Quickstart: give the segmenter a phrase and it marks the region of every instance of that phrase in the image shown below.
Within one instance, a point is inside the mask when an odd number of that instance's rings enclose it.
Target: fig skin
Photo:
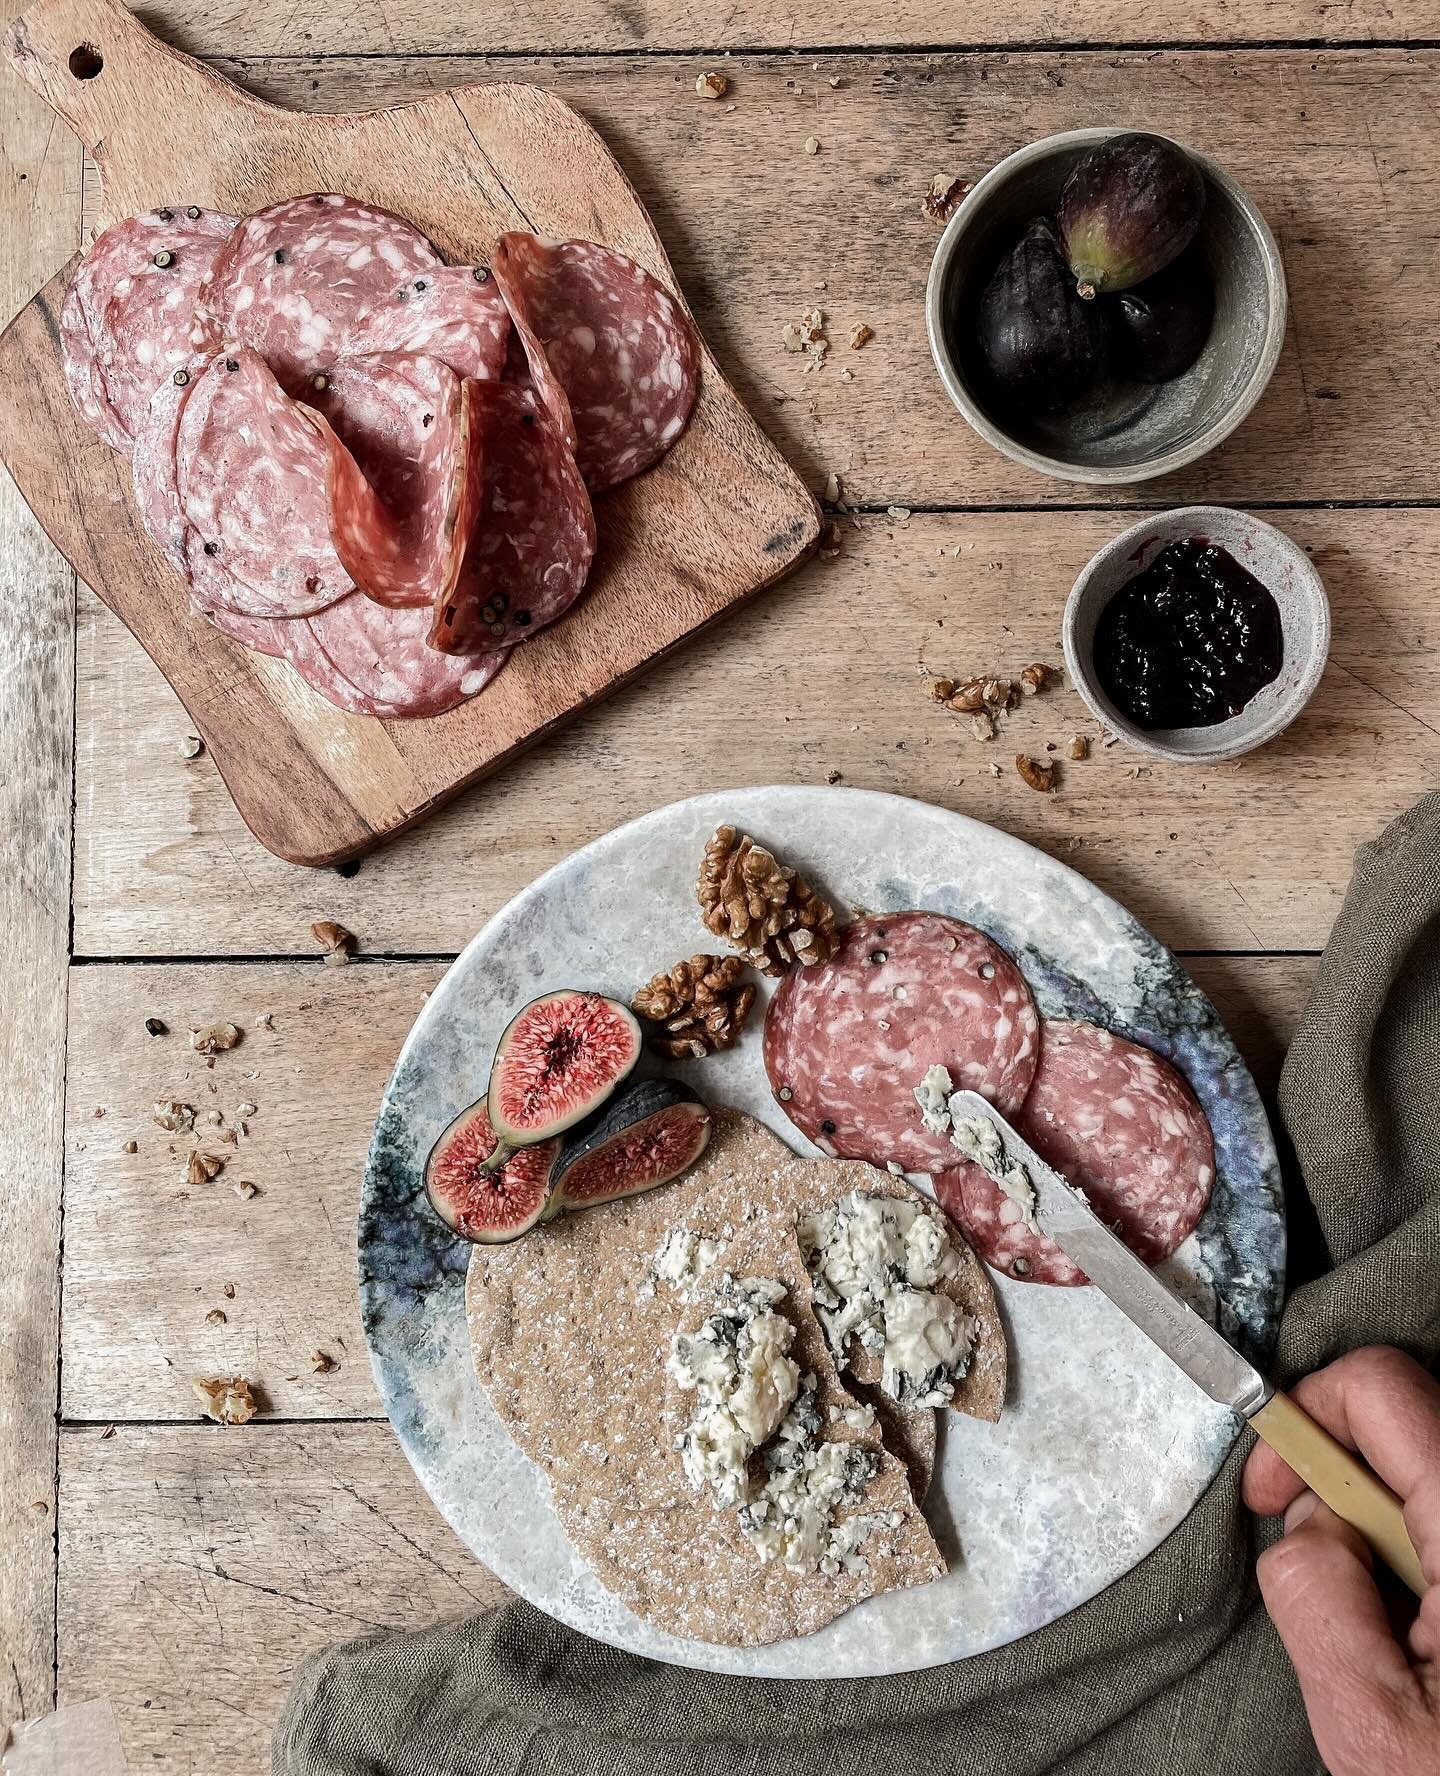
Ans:
[[[551,1171],[551,1194],[544,1218],[645,1192],[674,1180],[696,1163],[709,1143],[712,1117],[703,1102],[690,1088],[670,1079],[658,1078],[634,1082],[566,1140]],[[594,1176],[611,1171],[601,1188],[593,1188]],[[593,1187],[582,1192],[578,1181],[588,1175]],[[643,1143],[637,1155],[636,1142]]]
[[[1108,299],[1116,343],[1117,368],[1134,379],[1151,385],[1171,381],[1189,369],[1201,355],[1212,330],[1215,302],[1214,286],[1202,254],[1194,245],[1162,272],[1131,290]]]
[[[641,1055],[642,1039],[639,1022],[628,1007],[601,994],[577,989],[558,989],[529,1002],[510,1022],[497,1045],[487,1093],[488,1117],[499,1142],[491,1167],[500,1166],[509,1152],[558,1137],[599,1110],[633,1071]]]
[[[1003,406],[1021,414],[1044,414],[1065,407],[1090,392],[1109,371],[1110,339],[1106,315],[1079,297],[1055,237],[1046,222],[1036,219],[991,276],[980,297],[975,322],[980,350],[994,395]]]
[[[1155,276],[1180,255],[1196,236],[1205,206],[1205,183],[1196,163],[1180,146],[1160,136],[1129,132],[1109,139],[1087,154],[1072,170],[1062,191],[1056,222],[1058,237],[1081,296],[1087,300],[1099,293],[1119,293]]]
[[[496,1145],[484,1097],[464,1109],[440,1135],[426,1160],[424,1187],[432,1208],[449,1229],[475,1244],[503,1244],[515,1240],[535,1226],[546,1210],[553,1168],[561,1148],[558,1140],[533,1145],[517,1152]]]

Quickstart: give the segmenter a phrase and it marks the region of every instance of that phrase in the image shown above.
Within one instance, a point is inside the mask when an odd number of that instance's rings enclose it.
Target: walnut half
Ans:
[[[780,864],[774,855],[732,826],[721,826],[706,845],[697,884],[697,895],[705,924],[710,931],[726,940],[760,971],[778,978],[795,962],[810,965],[828,960],[837,942],[834,910],[792,869]]]
[[[696,1058],[732,1047],[738,1037],[755,999],[755,984],[744,980],[745,964],[741,957],[698,954],[655,976],[635,994],[631,1008],[643,1019],[658,1027],[649,1034],[653,1045],[672,1058]]]

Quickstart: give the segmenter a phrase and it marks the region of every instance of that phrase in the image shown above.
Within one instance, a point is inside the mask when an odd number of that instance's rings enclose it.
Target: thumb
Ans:
[[[1265,1604],[1297,1673],[1318,1746],[1327,1763],[1342,1768],[1357,1725],[1414,1702],[1417,1679],[1391,1629],[1384,1604],[1372,1576],[1370,1551],[1359,1534],[1308,1491],[1295,1500],[1286,1515],[1284,1537],[1261,1555],[1256,1569]]]

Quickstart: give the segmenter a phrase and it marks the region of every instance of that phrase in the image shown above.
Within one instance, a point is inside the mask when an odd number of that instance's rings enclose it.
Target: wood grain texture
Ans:
[[[976,178],[1012,150],[1052,132],[1101,122],[1163,129],[1212,156],[1250,193],[1279,238],[1290,285],[1290,324],[1279,368],[1262,404],[1215,454],[1145,489],[1148,503],[1440,499],[1440,451],[1435,450],[1440,326],[1440,167],[1433,150],[1440,52],[1267,50],[1262,51],[793,56],[736,54],[724,63],[733,87],[722,105],[695,97],[696,63],[644,58],[254,59],[221,64],[270,99],[325,109],[394,102],[445,85],[498,77],[534,81],[577,108],[611,144],[660,229],[686,294],[728,377],[815,489],[832,469],[846,477],[853,497],[873,505],[1065,504],[1092,497],[1023,469],[980,443],[949,403],[930,360],[923,322],[923,290],[939,231],[920,214],[920,200],[937,172]],[[781,328],[814,302],[830,316],[833,353],[818,373],[782,348]],[[860,321],[876,332],[862,352],[845,344]],[[1124,489],[1097,496],[1123,505]]]
[[[498,1602],[506,1593],[464,1550],[425,1497],[387,1425],[151,1429],[123,1428],[102,1441],[93,1427],[61,1435],[60,1703],[102,1695],[114,1701],[129,1769],[159,1776],[255,1776],[268,1767],[268,1736],[297,1664],[308,1653],[379,1627],[418,1627]]]
[[[908,523],[865,518],[834,563],[821,561],[626,692],[364,865],[352,879],[294,870],[265,855],[245,834],[209,762],[179,757],[186,718],[137,647],[111,619],[87,606],[80,629],[80,765],[75,906],[77,950],[90,955],[312,954],[311,919],[337,917],[374,953],[454,953],[517,890],[566,853],[623,821],[688,793],[767,782],[822,784],[834,770],[850,785],[909,793],[994,823],[1078,866],[1179,950],[1321,948],[1349,880],[1353,850],[1433,782],[1440,767],[1440,514],[1412,510],[1273,514],[1313,555],[1330,593],[1335,623],[1330,668],[1308,712],[1272,746],[1216,770],[1139,760],[1119,745],[1062,767],[1061,789],[1048,798],[1026,789],[1013,771],[1013,753],[1100,732],[1068,689],[1026,702],[990,748],[925,696],[926,672],[956,676],[1058,660],[1060,612],[1076,573],[1133,513],[915,515]]]
[[[70,1420],[194,1419],[191,1375],[243,1373],[259,1386],[268,1412],[288,1419],[374,1415],[380,1410],[359,1323],[355,1289],[354,1227],[363,1162],[379,1098],[397,1051],[442,969],[440,964],[92,966],[74,971],[71,1004],[63,1414]],[[1315,969],[1313,957],[1194,959],[1188,966],[1215,1002],[1265,1090],[1271,1087]],[[172,1096],[200,1107],[199,1146],[231,1158],[213,1183],[186,1184],[186,1157],[195,1139],[164,1133],[149,1119],[155,1098]],[[189,1047],[188,1029],[219,1019],[247,1026],[244,1041],[208,1069]],[[204,1116],[214,1106],[233,1127],[241,1100],[258,1106],[237,1149]],[[246,1202],[232,1188],[242,1178],[259,1183],[262,1194]],[[143,1029],[146,1016],[159,1016],[171,1033],[153,1038]],[[317,1375],[309,1358],[320,1349],[338,1366]],[[261,1011],[273,1012],[273,1031],[252,1028]]]
[[[483,12],[484,48],[495,51],[728,49],[737,46],[805,51],[807,45],[903,46],[935,44],[1017,45],[1309,40],[1344,41],[1430,39],[1440,36],[1440,6],[1427,0],[1276,0],[1241,7],[1222,0],[1148,0],[1142,10],[1124,0],[1077,0],[1061,9],[1050,0],[972,0],[961,13],[921,0],[856,12],[834,0],[808,0],[803,8],[770,0],[624,0],[497,0]],[[471,14],[436,0],[363,0],[342,13],[318,0],[235,0],[219,10],[198,0],[160,0],[145,12],[164,36],[197,55],[226,54],[243,42],[256,54],[426,54],[475,48],[476,24]]]
[[[145,646],[185,702],[252,830],[279,856],[315,864],[354,854],[407,825],[633,675],[680,640],[777,578],[810,549],[819,530],[815,504],[739,403],[708,354],[690,427],[662,464],[600,502],[601,549],[585,598],[570,617],[529,641],[484,695],[437,719],[383,722],[341,714],[281,664],[223,639],[190,608],[183,588],[142,529],[130,490],[128,463],[94,438],[71,404],[60,369],[57,320],[64,282],[56,279],[0,341],[0,405],[6,462],[52,540]],[[364,117],[300,117],[261,103],[149,36],[115,0],[44,0],[11,27],[10,59],[90,148],[100,169],[107,221],[168,199],[179,166],[191,201],[242,215],[297,192],[339,190],[404,213],[455,260],[483,259],[501,232],[520,226],[551,236],[601,239],[673,283],[660,238],[598,135],[555,97],[516,83],[441,94]],[[104,64],[96,78],[77,79],[67,67],[72,46],[84,43]]]
[[[74,576],[48,546],[8,477],[0,473],[0,1252],[4,1252],[4,1287],[0,1294],[0,1746],[11,1723],[46,1713],[54,1703],[56,1387],[65,1015],[71,852]],[[75,248],[80,233],[81,159],[78,148],[32,96],[16,89],[0,102],[0,319],[11,315]],[[0,20],[15,8],[0,0]]]

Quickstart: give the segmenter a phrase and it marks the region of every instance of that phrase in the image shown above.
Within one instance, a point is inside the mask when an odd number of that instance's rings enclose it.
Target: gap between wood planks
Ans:
[[[703,41],[689,46],[647,48],[635,45],[608,48],[537,45],[476,50],[476,58],[494,61],[537,58],[681,60],[704,56],[769,56],[866,58],[948,56],[1005,56],[1015,59],[1087,54],[1117,56],[1177,53],[1217,55],[1272,51],[1369,53],[1383,51],[1424,51],[1440,48],[1440,38],[1279,38],[1274,39],[1109,41],[899,43],[873,45],[849,43],[784,44],[721,44]],[[250,59],[301,64],[334,61],[394,61],[399,54],[406,60],[451,59],[466,52],[447,47],[432,49],[321,50],[299,53],[266,52],[256,55],[210,53],[197,59],[210,63],[238,64]]]

